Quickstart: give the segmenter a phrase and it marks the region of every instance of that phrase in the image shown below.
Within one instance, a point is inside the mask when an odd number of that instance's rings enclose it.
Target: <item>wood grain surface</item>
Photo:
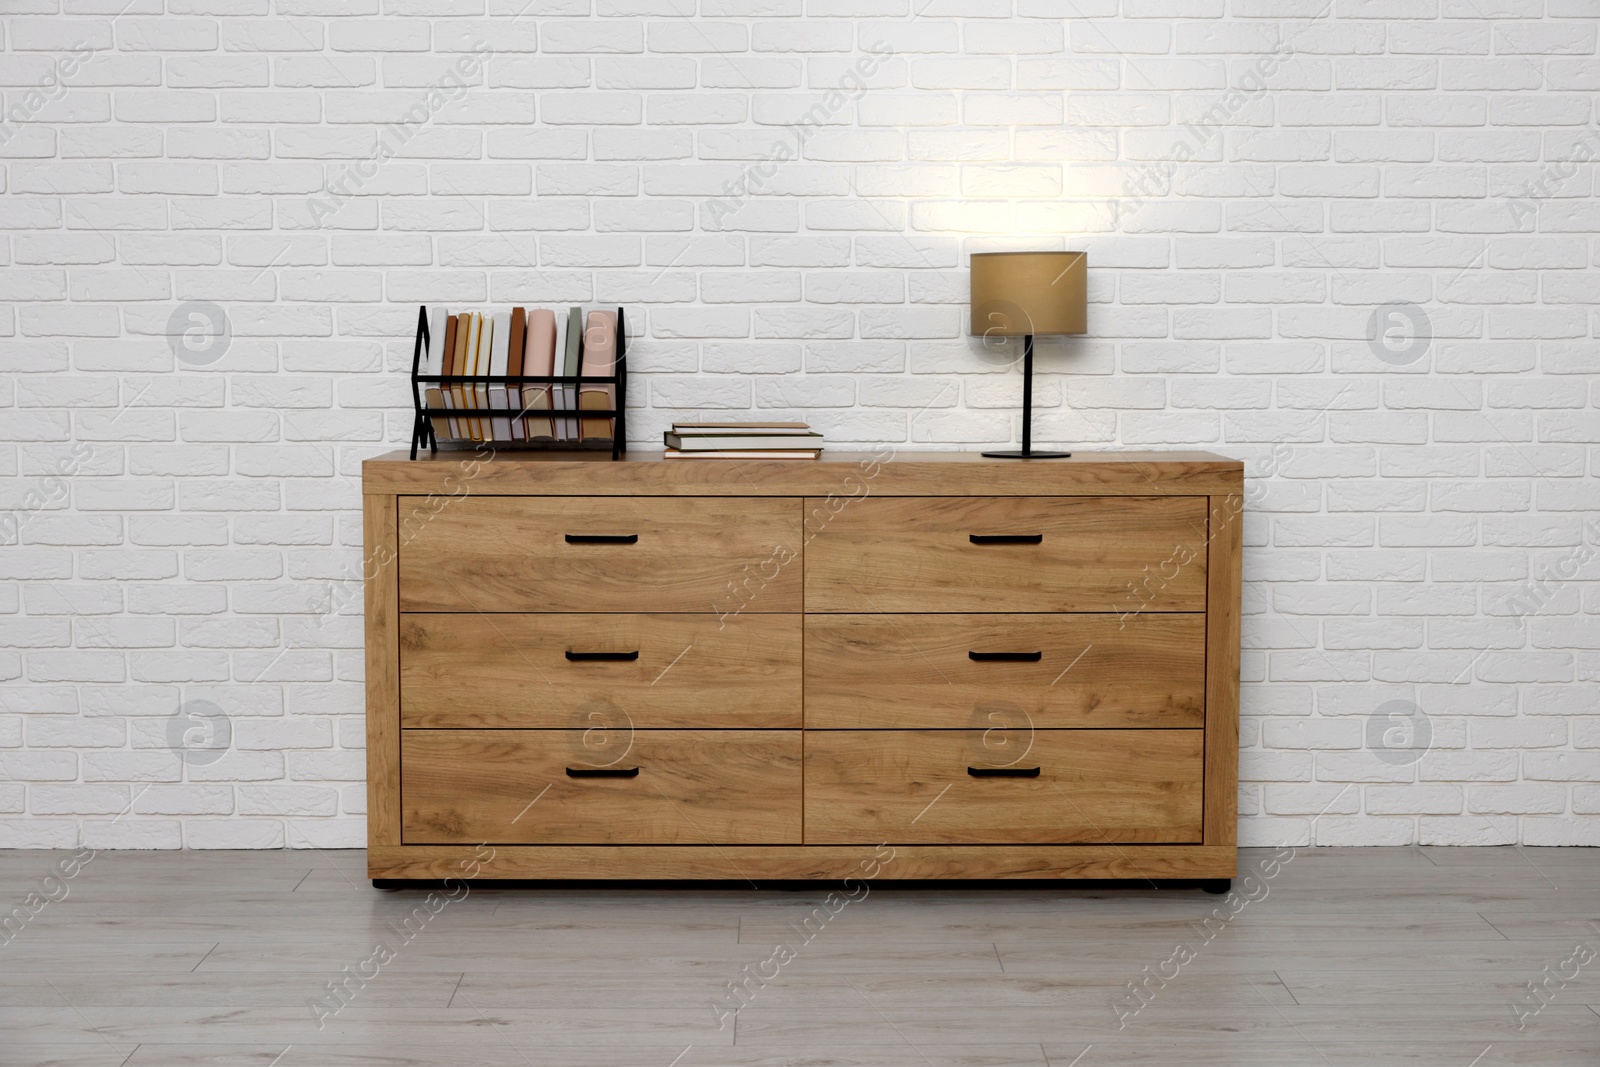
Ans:
[[[1172,843],[1201,841],[1202,730],[876,731],[806,731],[805,820],[806,843],[834,844],[888,841],[921,844]],[[971,771],[1035,769],[1038,777],[972,777]]]
[[[1239,696],[1241,645],[1242,544],[1243,532],[1242,499],[1233,494],[1211,498],[1209,516],[1211,533],[1208,544],[1206,691],[1206,746],[1205,843],[1231,846],[1237,843],[1237,821],[1239,760]]]
[[[800,842],[801,740],[800,731],[678,730],[603,731],[603,736],[580,730],[406,730],[402,738],[404,835],[405,844],[546,843],[719,844]],[[624,778],[569,777],[568,769],[638,770],[637,776]]]
[[[404,611],[547,612],[694,612],[715,614],[793,612],[801,610],[801,568],[796,564],[802,545],[800,501],[780,499],[557,497],[468,497],[449,504],[417,527],[400,549],[400,604]],[[635,543],[570,543],[567,538],[636,537]]]
[[[551,495],[853,496],[864,491],[874,496],[1033,496],[1204,495],[1243,491],[1243,463],[1208,452],[1133,452],[1079,451],[1069,459],[1030,463],[995,461],[975,452],[940,452],[885,448],[870,452],[825,451],[820,461],[664,460],[661,451],[626,452],[621,462],[611,462],[608,452],[589,455],[554,452],[442,452],[410,461],[407,452],[390,452],[363,462],[365,491],[452,497],[463,492],[479,495],[522,495],[532,490]]]
[[[369,669],[374,876],[420,851],[494,841],[559,878],[728,877],[723,850],[740,849],[763,876],[836,877],[837,854],[796,855],[880,838],[918,848],[920,877],[1108,877],[1106,859],[1083,849],[1130,849],[1189,878],[1231,874],[1237,750],[1238,530],[1217,522],[1216,505],[1239,500],[1243,467],[1211,454],[1100,454],[1057,464],[1006,464],[965,453],[832,457],[822,463],[668,463],[650,455],[612,464],[597,457],[499,456],[481,463],[370,461],[367,485],[410,490],[381,505],[399,563],[371,583]],[[1037,779],[974,777],[952,755],[1003,766],[1021,745],[1053,758]],[[619,750],[652,758],[636,778],[569,778],[560,759],[611,767]],[[549,805],[545,825],[527,830],[528,804]]]
[[[500,846],[483,876],[498,879],[706,880],[710,881],[860,878],[878,844],[778,846],[742,845],[708,846],[687,844],[673,847],[610,845]],[[1034,845],[925,845],[894,843],[894,861],[879,865],[875,878],[889,880],[1165,879],[1230,878],[1237,872],[1236,849],[1198,845]],[[407,845],[370,851],[368,872],[372,878],[440,879],[459,873],[461,862],[474,855],[472,846]]]
[[[1072,498],[862,498],[817,524],[817,502],[807,501],[806,610],[814,612],[1068,612],[1201,611],[1205,608],[1206,498]],[[972,537],[1037,537],[1034,544],[976,544]]]
[[[1115,615],[985,614],[807,615],[805,622],[806,726],[813,729],[865,729],[1033,727],[1039,729],[1095,727],[1201,727],[1204,723],[1205,615],[1152,613],[1122,618]],[[1038,654],[1038,661],[974,660],[977,655]]]
[[[1434,847],[1240,849],[1235,897],[1145,880],[1233,872],[1234,850],[1210,846],[808,846],[495,846],[484,872],[531,879],[610,875],[616,885],[471,883],[380,893],[367,883],[368,863],[388,877],[459,878],[461,859],[486,854],[471,845],[360,850],[301,847],[252,851],[101,849],[57,898],[0,947],[0,1063],[14,1067],[554,1067],[970,1067],[1308,1067],[1593,1067],[1600,1059],[1600,970],[1562,965],[1580,940],[1592,947],[1600,848]],[[0,850],[0,891],[17,907],[69,851]],[[939,882],[981,867],[1010,883]],[[777,974],[765,964],[780,942],[796,950]],[[363,966],[379,943],[393,951],[381,967]],[[716,878],[713,886],[625,879]],[[1168,962],[1181,944],[1195,955],[1179,969]],[[1085,876],[1124,878],[1119,885],[1065,880]]]
[[[363,495],[365,670],[365,715],[366,721],[368,842],[370,847],[400,845],[400,700],[398,643],[397,542],[395,497]]]
[[[799,728],[802,724],[801,689],[802,616],[750,613],[719,620],[716,616],[683,614],[405,614],[400,618],[401,719],[404,727],[461,728],[726,728]],[[618,661],[569,659],[587,652],[637,654],[637,659]]]

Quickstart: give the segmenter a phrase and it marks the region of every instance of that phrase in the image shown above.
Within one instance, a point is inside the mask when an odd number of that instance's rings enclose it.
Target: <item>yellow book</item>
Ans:
[[[471,314],[463,312],[456,317],[456,328],[454,334],[454,354],[451,375],[458,376],[468,373],[468,336]],[[464,417],[453,417],[449,420],[452,437],[458,441],[470,437],[470,421]],[[450,387],[453,408],[458,411],[466,410],[466,387],[458,383]]]
[[[481,376],[490,374],[493,370],[491,365],[494,324],[492,316],[488,314],[479,314],[478,354],[477,367],[474,373]],[[474,385],[476,393],[476,405],[480,410],[487,411],[490,406],[489,388],[487,384]],[[479,440],[492,441],[494,437],[491,419],[486,415],[479,418]]]
[[[597,310],[589,313],[583,340],[581,363],[583,376],[610,376],[616,374],[616,316],[613,312]],[[594,410],[612,409],[615,405],[616,387],[612,383],[583,383],[579,391],[579,408]],[[612,417],[592,418],[581,419],[581,436],[582,440],[611,439],[614,433],[614,421]]]
[[[468,375],[477,375],[484,372],[480,369],[480,350],[483,327],[483,317],[478,312],[472,312],[469,319],[467,348],[468,356]],[[475,416],[468,419],[469,437],[474,441],[484,440],[480,419]],[[470,410],[478,408],[478,394],[475,386],[468,384],[464,386],[466,405]]]

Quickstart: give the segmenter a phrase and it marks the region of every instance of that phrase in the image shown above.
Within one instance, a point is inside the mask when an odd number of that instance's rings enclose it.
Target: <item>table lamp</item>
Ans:
[[[1002,252],[971,255],[971,335],[985,337],[1024,337],[1024,362],[1022,450],[983,452],[987,458],[1069,458],[1070,452],[1034,451],[1031,446],[1033,344],[1035,335],[1087,333],[1087,254],[1083,252]]]

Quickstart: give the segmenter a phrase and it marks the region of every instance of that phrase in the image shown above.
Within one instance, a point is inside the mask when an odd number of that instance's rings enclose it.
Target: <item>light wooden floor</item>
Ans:
[[[1225,900],[1193,890],[1049,888],[914,888],[880,884],[836,915],[720,1030],[710,1005],[747,964],[760,964],[827,892],[756,891],[749,888],[478,889],[441,910],[323,1027],[309,1005],[343,969],[362,963],[423,894],[372,890],[361,852],[101,853],[0,949],[0,1066],[185,1067],[201,1064],[365,1067],[798,1065],[1103,1067],[1107,1065],[1440,1065],[1600,1065],[1600,849],[1302,849],[1208,940],[1202,920]],[[21,905],[63,853],[0,852],[0,914]],[[1120,1028],[1114,1002],[1137,1006],[1125,987],[1147,966],[1158,972],[1180,942],[1196,954]],[[1525,984],[1549,976],[1548,1003],[1519,1030],[1511,1002],[1537,1005]],[[1598,955],[1563,985],[1558,976],[1580,944]],[[1258,871],[1272,850],[1248,850],[1240,872]]]

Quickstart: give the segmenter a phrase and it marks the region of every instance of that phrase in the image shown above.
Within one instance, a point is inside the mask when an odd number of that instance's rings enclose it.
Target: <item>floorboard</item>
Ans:
[[[1596,1067],[1600,1062],[1600,849],[1417,848],[1241,850],[1239,895],[1087,885],[917,886],[881,884],[839,908],[834,885],[787,892],[730,887],[475,888],[430,910],[425,892],[372,890],[360,851],[100,852],[66,883],[66,894],[0,932],[0,1067],[959,1067],[1129,1067],[1168,1062],[1200,1067],[1352,1067],[1377,1063],[1402,1067]],[[67,853],[0,851],[0,914],[22,904]]]

